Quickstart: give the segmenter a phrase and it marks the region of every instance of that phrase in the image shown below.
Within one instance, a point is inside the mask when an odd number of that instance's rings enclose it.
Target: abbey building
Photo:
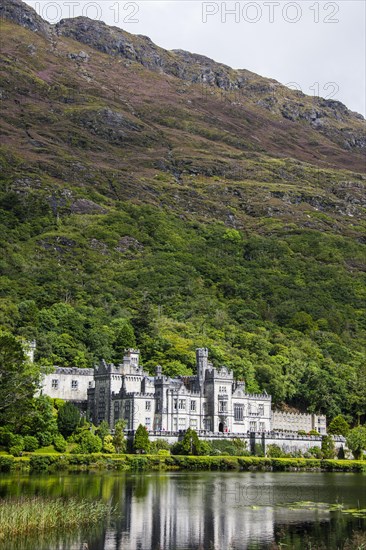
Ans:
[[[105,419],[112,428],[117,420],[124,419],[127,423],[127,429],[135,430],[140,423],[150,430],[174,432],[190,428],[215,432],[245,433],[249,431],[269,431],[271,427],[271,398],[268,394],[254,395],[246,393],[244,382],[234,381],[233,372],[224,367],[217,369],[208,361],[208,349],[196,349],[196,362],[197,374],[193,376],[171,378],[163,375],[161,367],[157,366],[155,376],[149,376],[139,364],[139,352],[135,350],[128,350],[121,365],[113,365],[103,362],[95,368],[94,378],[95,387],[88,390],[88,408],[90,417],[96,425]]]
[[[209,361],[207,349],[199,348],[196,352],[196,374],[192,376],[182,376],[173,378],[163,375],[161,366],[157,366],[154,376],[149,375],[139,364],[139,350],[127,349],[122,363],[118,365],[108,364],[103,361],[93,369],[55,368],[55,372],[46,376],[43,385],[43,392],[51,397],[57,397],[71,401],[87,412],[90,420],[97,425],[105,420],[112,430],[118,420],[125,420],[127,430],[135,430],[141,424],[147,427],[148,431],[174,433],[191,428],[201,432],[235,434],[244,434],[258,432],[311,430],[315,429],[320,433],[326,433],[325,417],[307,414],[276,413],[271,411],[271,396],[267,394],[251,394],[246,392],[245,383],[234,379],[233,372],[224,367],[216,368]]]

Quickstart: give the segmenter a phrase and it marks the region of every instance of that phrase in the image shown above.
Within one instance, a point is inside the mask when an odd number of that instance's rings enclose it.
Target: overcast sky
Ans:
[[[183,49],[202,54],[235,68],[244,68],[299,89],[310,95],[314,94],[339,100],[346,104],[349,108],[365,115],[366,55],[366,2],[359,0],[324,1],[302,0],[295,2],[277,0],[249,1],[215,1],[175,0],[97,1],[89,0],[33,1],[27,0],[28,4],[35,8],[44,18],[54,23],[63,17],[82,15],[103,20],[108,24],[118,26],[131,33],[148,35],[156,44],[167,49]]]

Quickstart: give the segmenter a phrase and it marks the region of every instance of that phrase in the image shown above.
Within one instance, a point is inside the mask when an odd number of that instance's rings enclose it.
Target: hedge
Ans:
[[[52,472],[61,470],[72,471],[85,471],[94,469],[107,470],[122,470],[139,471],[162,470],[211,471],[316,471],[343,472],[366,472],[366,461],[346,460],[328,460],[297,458],[241,457],[225,456],[184,456],[174,455],[170,456],[154,455],[126,455],[94,453],[92,454],[80,454],[46,455],[32,454],[17,458],[10,456],[0,456],[0,472],[12,472],[18,470],[36,472]]]

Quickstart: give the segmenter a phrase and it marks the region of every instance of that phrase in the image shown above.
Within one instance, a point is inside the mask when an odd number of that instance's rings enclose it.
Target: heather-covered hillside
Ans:
[[[160,363],[167,374],[184,374],[194,367],[194,347],[207,346],[215,362],[231,366],[251,391],[266,389],[276,402],[333,415],[342,412],[355,418],[366,410],[366,225],[365,120],[340,103],[307,96],[245,70],[236,71],[201,56],[180,51],[167,52],[146,39],[81,17],[50,26],[18,0],[6,0],[1,7],[1,73],[2,127],[0,203],[1,276],[0,283],[0,327],[38,342],[37,357],[59,365],[91,366],[98,358],[119,361],[124,346],[139,345],[147,369]]]

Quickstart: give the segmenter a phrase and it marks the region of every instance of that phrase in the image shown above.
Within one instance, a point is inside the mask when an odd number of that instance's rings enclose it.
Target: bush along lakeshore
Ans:
[[[62,470],[67,472],[74,471],[98,471],[102,470],[127,471],[177,470],[200,471],[295,471],[360,472],[366,472],[366,461],[346,460],[291,458],[274,458],[250,456],[205,456],[183,455],[168,455],[160,453],[153,455],[123,455],[96,453],[91,454],[47,455],[32,455],[24,457],[16,457],[0,456],[0,472],[27,472],[50,473]]]

